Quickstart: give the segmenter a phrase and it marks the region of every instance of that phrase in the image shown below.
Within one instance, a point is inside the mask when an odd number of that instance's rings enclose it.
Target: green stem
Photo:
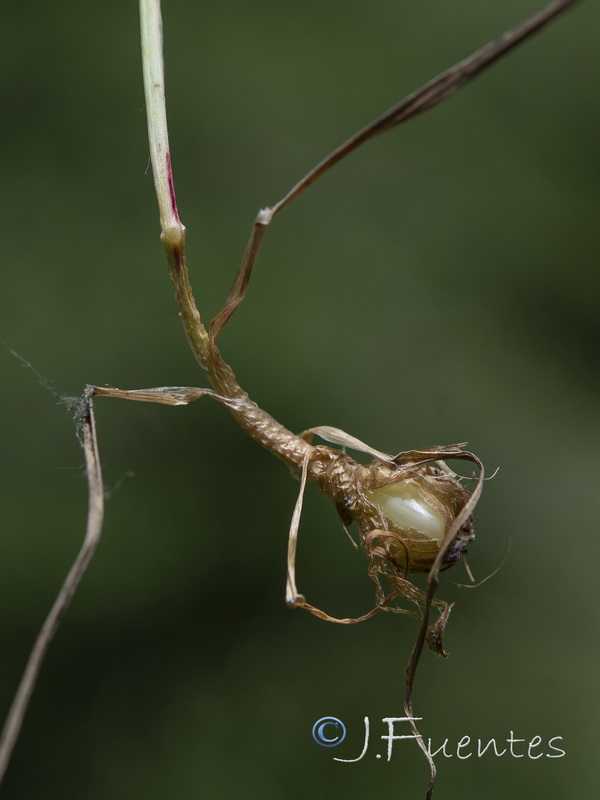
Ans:
[[[171,278],[175,287],[177,304],[191,349],[199,363],[206,369],[211,359],[211,349],[208,335],[201,320],[190,286],[185,251],[185,227],[179,219],[173,177],[167,125],[165,95],[162,24],[159,0],[140,0],[140,10],[143,72],[150,154],[160,219],[161,239],[165,247]]]

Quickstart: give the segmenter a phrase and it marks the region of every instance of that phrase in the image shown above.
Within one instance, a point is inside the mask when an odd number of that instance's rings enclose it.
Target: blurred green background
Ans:
[[[458,602],[447,631],[448,661],[425,654],[416,686],[415,709],[432,741],[521,737],[563,738],[564,758],[439,758],[438,800],[471,797],[587,796],[596,755],[599,648],[597,631],[599,327],[597,257],[600,203],[598,7],[589,1],[554,24],[443,106],[365,146],[302,196],[272,225],[246,302],[222,337],[222,350],[255,400],[293,430],[330,423],[388,452],[466,440],[497,476],[485,486],[469,561],[478,579],[493,571],[512,548],[501,572],[477,590],[457,589],[465,576],[461,565],[445,575],[440,595]],[[332,626],[283,605],[287,530],[298,486],[280,463],[243,436],[223,409],[206,401],[182,409],[99,400],[96,409],[108,499],[102,544],[49,651],[1,796],[52,799],[198,798],[423,797],[428,769],[414,743],[398,742],[391,762],[380,759],[383,716],[402,716],[403,670],[418,627],[412,620],[387,614],[358,626]],[[0,697],[7,709],[35,635],[82,539],[87,492],[74,424],[56,396],[76,396],[87,382],[120,386],[205,385],[180,329],[160,243],[146,139],[136,2],[95,3],[4,2],[1,12],[2,106],[2,534],[0,540]],[[187,228],[191,275],[200,309],[208,320],[224,299],[258,207],[276,202],[301,175],[350,134],[421,84],[542,5],[534,0],[412,0],[196,3],[173,0],[164,4],[169,119],[179,207]],[[327,501],[310,491],[299,545],[299,588],[314,603],[339,616],[364,614],[374,599],[363,556],[352,549]],[[328,714],[345,721],[349,739],[337,749],[319,748],[310,737],[312,724]],[[372,746],[361,763],[338,764],[361,750],[364,716],[371,718]]]

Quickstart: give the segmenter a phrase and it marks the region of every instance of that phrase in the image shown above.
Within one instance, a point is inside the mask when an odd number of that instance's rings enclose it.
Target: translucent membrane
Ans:
[[[439,543],[444,539],[446,529],[445,522],[442,516],[425,497],[417,484],[411,481],[402,481],[368,492],[368,498],[379,507],[384,515],[390,520],[395,528],[402,531],[414,530]]]

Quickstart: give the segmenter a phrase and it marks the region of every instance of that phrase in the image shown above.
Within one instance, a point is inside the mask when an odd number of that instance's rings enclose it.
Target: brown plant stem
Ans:
[[[274,217],[296,197],[340,161],[361,145],[378,135],[431,109],[460,90],[478,75],[561,13],[577,4],[581,0],[555,0],[539,12],[511,29],[442,73],[408,96],[348,139],[314,167],[280,200],[273,206],[259,211],[247,246],[231,289],[223,308],[210,323],[211,340],[216,341],[222,330],[244,298],[257,257],[268,226]]]
[[[3,778],[22,725],[23,719],[45,655],[62,616],[69,604],[85,571],[95,552],[101,536],[104,508],[104,495],[100,461],[97,442],[92,398],[94,389],[88,387],[83,397],[81,421],[83,432],[83,445],[88,485],[88,512],[85,536],[81,548],[72,565],[37,637],[7,716],[0,740],[0,783]]]

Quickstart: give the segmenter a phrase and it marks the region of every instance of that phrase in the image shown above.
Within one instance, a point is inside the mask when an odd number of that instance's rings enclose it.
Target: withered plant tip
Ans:
[[[273,207],[260,210],[225,305],[205,329],[189,283],[185,249],[185,229],[178,216],[166,121],[160,0],[140,0],[143,68],[151,159],[160,217],[161,233],[180,314],[190,346],[213,388],[164,387],[131,391],[90,385],[86,390],[82,406],[83,441],[89,485],[89,511],[85,540],[36,641],[4,727],[0,748],[0,780],[6,768],[43,658],[51,638],[93,554],[101,533],[103,510],[103,489],[93,413],[93,396],[101,396],[181,406],[207,396],[225,406],[242,430],[287,464],[301,481],[289,531],[286,601],[290,607],[302,608],[324,620],[345,624],[363,621],[382,611],[394,611],[420,619],[419,631],[406,671],[405,714],[413,719],[412,696],[415,673],[425,644],[444,657],[443,634],[452,606],[435,597],[441,571],[459,561],[473,538],[472,513],[483,488],[484,470],[479,458],[458,444],[405,451],[393,456],[377,450],[335,427],[318,426],[296,436],[255,404],[243,390],[216,345],[219,335],[245,296],[266,230],[274,216],[320,176],[360,145],[379,134],[430,109],[459,90],[491,64],[578,0],[558,0],[435,78],[346,141],[306,175]],[[296,587],[296,550],[305,486],[310,481],[335,503],[344,525],[356,522],[367,561],[367,573],[375,584],[376,607],[357,618],[336,618],[309,603]],[[471,492],[445,463],[446,459],[471,460],[480,471]],[[336,447],[311,444],[315,435],[333,444],[369,454],[373,460],[364,466]],[[428,799],[432,794],[436,776],[436,767],[413,721],[410,726],[430,765]],[[426,573],[426,591],[422,591],[410,579],[414,573]],[[435,623],[428,623],[432,605],[439,612]]]

